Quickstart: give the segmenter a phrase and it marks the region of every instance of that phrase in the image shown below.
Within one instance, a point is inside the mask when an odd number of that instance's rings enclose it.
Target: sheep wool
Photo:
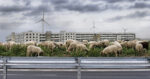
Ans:
[[[118,47],[115,45],[111,45],[105,48],[104,49],[101,53],[102,54],[106,54],[107,55],[111,53],[114,53],[117,57],[118,55],[117,50],[118,52]]]
[[[136,42],[136,44],[135,48],[137,52],[142,52],[143,50],[143,45],[139,43],[141,42]]]
[[[34,53],[38,56],[40,56],[41,53],[43,53],[43,50],[39,47],[33,45],[29,45],[27,48],[27,52],[26,56],[32,56],[33,53],[34,55]]]

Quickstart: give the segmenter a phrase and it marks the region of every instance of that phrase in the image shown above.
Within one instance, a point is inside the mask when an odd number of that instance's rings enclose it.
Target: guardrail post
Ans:
[[[3,79],[7,79],[7,67],[6,62],[7,64],[7,60],[4,56],[3,58]]]
[[[81,79],[81,66],[80,65],[81,61],[79,56],[77,59],[78,66],[77,67],[77,79]]]

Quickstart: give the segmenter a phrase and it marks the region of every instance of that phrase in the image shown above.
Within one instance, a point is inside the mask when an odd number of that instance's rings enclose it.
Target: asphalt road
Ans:
[[[74,71],[59,71],[61,72],[57,71],[9,71],[8,74],[8,78],[6,79],[77,79],[77,75],[76,77],[77,73]],[[150,71],[95,71],[97,72],[93,71],[87,72],[88,71],[84,72],[86,71],[83,72],[82,70],[82,79],[150,79]],[[0,72],[0,79],[2,79],[2,72]]]

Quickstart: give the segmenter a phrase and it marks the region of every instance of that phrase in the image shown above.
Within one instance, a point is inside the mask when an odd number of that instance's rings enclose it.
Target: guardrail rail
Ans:
[[[81,69],[122,69],[127,68],[145,69],[149,69],[150,67],[150,58],[142,57],[0,57],[0,69],[3,69],[3,79],[7,79],[7,69],[77,69],[77,79],[81,79]]]

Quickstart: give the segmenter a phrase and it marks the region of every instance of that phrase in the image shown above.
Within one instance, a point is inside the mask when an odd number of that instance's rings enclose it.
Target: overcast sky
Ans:
[[[96,30],[96,32],[123,32],[122,28],[126,28],[128,33],[129,32],[136,33],[137,37],[144,38],[150,38],[150,0],[0,0],[0,41],[4,41],[7,35],[8,35],[12,32],[18,32],[16,33],[25,32],[29,30],[32,30],[36,32],[41,32],[41,23],[37,23],[42,17],[42,12],[44,9],[45,15],[45,20],[50,24],[45,26],[46,31],[58,32],[62,30],[65,30],[71,32],[93,32],[92,30],[93,22],[95,22]]]

